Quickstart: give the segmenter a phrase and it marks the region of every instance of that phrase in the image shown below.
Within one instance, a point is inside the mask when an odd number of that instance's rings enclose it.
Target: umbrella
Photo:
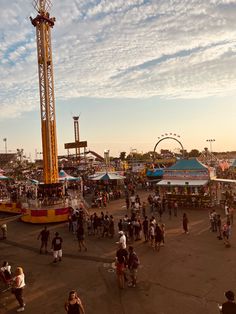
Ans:
[[[101,181],[110,180],[120,180],[125,179],[125,176],[122,176],[115,172],[98,172],[93,175],[89,176],[89,179],[96,181],[103,180]]]
[[[65,170],[60,170],[59,175],[59,181],[79,181],[80,179],[79,177],[75,177],[71,176],[64,171]]]

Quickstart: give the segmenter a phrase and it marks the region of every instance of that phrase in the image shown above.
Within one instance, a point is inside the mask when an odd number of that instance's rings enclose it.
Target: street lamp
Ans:
[[[5,152],[7,155],[7,138],[3,138],[3,140],[5,143]]]
[[[215,142],[215,139],[207,139],[206,141],[210,143],[210,151],[212,154],[212,143]]]

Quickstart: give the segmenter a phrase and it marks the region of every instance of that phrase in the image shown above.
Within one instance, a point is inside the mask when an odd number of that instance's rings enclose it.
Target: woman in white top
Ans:
[[[24,311],[25,304],[23,298],[23,290],[25,286],[25,276],[22,268],[21,267],[17,267],[15,274],[15,276],[13,279],[13,287],[12,291],[15,295],[16,298],[19,303],[20,307],[21,308],[17,309],[17,312],[21,312]]]

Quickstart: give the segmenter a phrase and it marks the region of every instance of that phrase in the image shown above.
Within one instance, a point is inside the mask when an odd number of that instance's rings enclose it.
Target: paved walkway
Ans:
[[[236,291],[235,245],[236,235],[233,229],[232,242],[232,248],[226,249],[221,241],[217,240],[215,234],[209,231],[208,213],[203,210],[195,210],[187,211],[190,221],[190,235],[183,235],[181,223],[182,211],[180,210],[177,217],[170,220],[166,214],[163,218],[167,230],[165,247],[158,252],[154,252],[150,246],[140,241],[133,243],[141,261],[138,277],[138,286],[134,288],[125,288],[122,292],[117,288],[115,273],[111,264],[114,259],[116,247],[115,243],[117,239],[98,239],[94,237],[86,237],[88,252],[78,253],[77,242],[73,235],[68,232],[66,224],[50,225],[51,234],[58,231],[63,238],[63,259],[61,263],[53,264],[51,254],[43,255],[38,254],[39,242],[36,237],[43,226],[25,224],[18,222],[9,223],[9,232],[8,241],[0,241],[0,259],[9,261],[13,268],[19,265],[25,269],[27,285],[25,292],[26,308],[24,313],[41,314],[65,313],[63,305],[68,293],[71,289],[77,289],[86,309],[86,314],[108,314],[112,313],[123,314],[155,313],[162,314],[209,314],[217,313],[217,303],[224,302],[223,293],[227,288]],[[16,313],[17,303],[10,292],[0,293],[0,314]],[[107,209],[115,217],[116,221],[126,213],[123,200],[119,200],[110,203]],[[142,199],[146,199],[147,193],[142,193]]]

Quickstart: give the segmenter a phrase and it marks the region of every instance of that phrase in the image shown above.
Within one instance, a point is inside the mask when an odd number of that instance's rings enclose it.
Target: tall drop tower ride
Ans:
[[[54,25],[56,19],[54,17],[50,17],[49,11],[52,5],[50,0],[34,0],[33,5],[38,14],[34,19],[30,18],[33,25],[36,29],[37,50],[38,62],[39,86],[40,97],[41,119],[42,143],[43,158],[44,180],[44,184],[52,184],[58,182],[58,170],[57,147],[56,125],[55,106],[54,91],[53,68],[52,56],[51,33],[51,29]]]

